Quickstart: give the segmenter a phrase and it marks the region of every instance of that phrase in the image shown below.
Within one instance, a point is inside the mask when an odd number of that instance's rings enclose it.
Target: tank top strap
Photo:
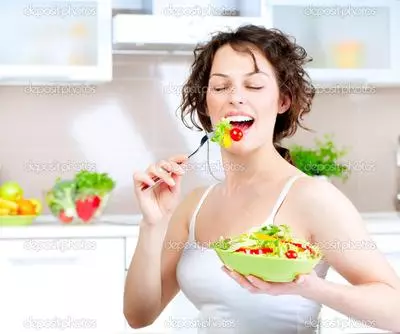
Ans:
[[[280,194],[274,206],[270,215],[264,224],[264,225],[268,225],[273,223],[276,215],[287,196],[292,186],[297,179],[301,177],[308,177],[308,175],[305,175],[300,174],[292,176],[291,176],[288,181],[287,180]]]
[[[199,201],[192,215],[189,226],[189,240],[191,241],[195,241],[195,229],[196,219],[199,211],[202,205],[209,193],[218,183],[216,183],[211,185],[204,191],[204,192]]]

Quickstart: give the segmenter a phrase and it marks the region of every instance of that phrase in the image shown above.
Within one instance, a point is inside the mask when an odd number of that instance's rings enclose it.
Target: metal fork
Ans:
[[[198,148],[188,156],[188,160],[190,158],[199,151],[202,146],[206,143],[209,138],[209,137],[207,134],[203,136],[200,142],[200,144]],[[143,186],[141,190],[148,190],[152,189],[157,186],[163,182],[163,180],[158,177],[154,177],[153,180],[156,183],[151,186],[146,185],[144,186]],[[179,162],[178,164],[180,164]]]

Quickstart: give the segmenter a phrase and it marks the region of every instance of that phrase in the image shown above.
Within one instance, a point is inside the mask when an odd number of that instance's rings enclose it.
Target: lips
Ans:
[[[229,113],[226,117],[226,118],[233,127],[237,127],[243,131],[248,129],[252,126],[254,122],[254,118],[251,116],[246,114],[240,113]]]

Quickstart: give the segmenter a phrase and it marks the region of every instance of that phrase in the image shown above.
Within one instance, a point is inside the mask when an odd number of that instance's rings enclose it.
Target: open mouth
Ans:
[[[248,116],[231,116],[227,117],[228,120],[233,127],[236,127],[242,130],[242,131],[247,130],[253,125],[254,121],[254,119]]]

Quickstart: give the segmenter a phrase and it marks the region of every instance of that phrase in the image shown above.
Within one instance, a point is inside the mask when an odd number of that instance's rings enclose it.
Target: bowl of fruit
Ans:
[[[253,229],[248,232],[232,238],[223,238],[211,244],[211,248],[215,250],[221,261],[228,267],[243,275],[252,275],[271,282],[292,282],[299,274],[309,274],[319,262],[322,258],[322,254],[318,246],[304,240],[292,238],[290,227],[286,225],[267,225],[257,229]]]
[[[40,200],[33,198],[25,198],[24,191],[20,184],[14,181],[8,181],[0,184],[0,226],[19,226],[30,225],[42,211],[42,204]]]
[[[61,223],[89,223],[100,217],[107,205],[112,191],[115,187],[115,181],[106,173],[100,173],[84,170],[75,174],[74,179],[65,179],[57,178],[55,183],[51,189],[45,192],[45,201],[51,212]]]

